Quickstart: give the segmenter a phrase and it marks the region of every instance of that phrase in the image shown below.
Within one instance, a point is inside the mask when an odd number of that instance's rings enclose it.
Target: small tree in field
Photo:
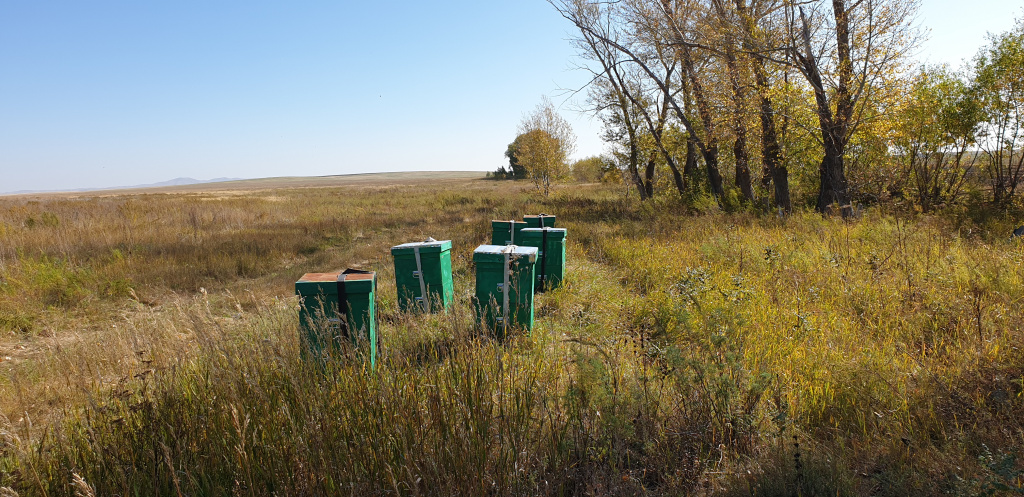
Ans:
[[[496,171],[499,177],[507,179],[523,179],[529,176],[521,164],[519,164],[516,156],[516,152],[520,145],[522,138],[520,134],[513,142],[509,144],[504,154],[508,161],[507,169],[503,167]]]
[[[515,141],[517,145],[514,155],[517,163],[523,167],[529,176],[539,188],[543,188],[545,196],[549,194],[551,182],[568,174],[568,158],[575,149],[575,136],[568,122],[558,115],[550,101],[545,98],[530,115],[525,116],[519,127],[519,135]]]
[[[989,45],[982,48],[975,60],[975,87],[986,122],[981,129],[979,143],[987,158],[989,176],[991,180],[993,204],[1004,206],[1011,202],[1024,180],[1024,18],[1011,31],[991,37]]]
[[[892,143],[893,149],[903,166],[903,175],[908,181],[918,205],[926,212],[940,204],[956,201],[961,195],[975,164],[977,154],[972,152],[983,116],[978,101],[974,98],[968,85],[956,74],[943,67],[924,68],[912,79],[907,96],[895,108],[893,113],[897,122]]]
[[[572,175],[577,182],[585,183],[590,182],[599,182],[603,180],[606,169],[611,161],[599,156],[593,156],[575,161],[570,167]]]

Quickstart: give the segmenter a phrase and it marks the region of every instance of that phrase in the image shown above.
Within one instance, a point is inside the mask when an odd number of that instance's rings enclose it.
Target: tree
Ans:
[[[904,165],[904,174],[919,206],[927,212],[940,203],[956,201],[962,192],[969,174],[973,168],[977,155],[968,149],[974,145],[982,117],[981,110],[968,85],[959,77],[944,67],[921,69],[911,82],[908,96],[896,111],[898,121],[892,143],[898,160]]]
[[[723,47],[725,67],[730,87],[731,114],[730,121],[733,134],[733,153],[735,169],[734,177],[736,186],[740,189],[745,199],[749,201],[754,200],[749,164],[750,159],[747,147],[747,133],[746,118],[749,113],[745,108],[748,100],[747,89],[736,42],[737,37],[731,28],[738,23],[736,17],[724,0],[710,0],[717,17],[715,21],[722,27],[714,31],[721,33],[721,41],[716,43]]]
[[[1020,20],[1014,29],[1001,35],[992,37],[988,46],[983,48],[975,60],[975,76],[976,90],[986,122],[981,131],[980,144],[987,158],[987,168],[991,182],[993,203],[1002,206],[1011,202],[1024,176],[1024,20]]]
[[[700,2],[659,0],[656,6],[645,0],[632,3],[633,18],[638,26],[652,41],[662,39],[664,44],[673,48],[672,56],[680,61],[684,77],[680,79],[682,105],[674,98],[669,77],[660,79],[649,69],[645,69],[662,89],[679,119],[687,129],[691,141],[701,153],[705,163],[708,182],[713,196],[721,203],[725,194],[722,176],[719,167],[719,144],[720,136],[716,119],[714,87],[707,87],[705,75],[712,72],[710,68],[712,60],[707,55],[693,52],[709,48],[692,40],[699,31],[702,37],[710,32],[703,9]],[[691,118],[693,106],[696,106],[698,121]]]
[[[772,63],[771,51],[766,49],[774,44],[770,39],[772,30],[762,27],[770,18],[770,13],[778,8],[778,0],[751,0],[749,5],[746,0],[733,0],[742,36],[742,43],[744,55],[749,58],[755,81],[755,89],[758,95],[759,110],[758,115],[761,127],[762,183],[766,187],[770,184],[774,186],[774,198],[777,206],[782,212],[789,213],[792,209],[789,185],[789,174],[787,166],[782,162],[782,150],[779,140],[779,131],[776,121],[777,110],[772,95],[771,75],[768,68],[777,65]],[[788,69],[782,68],[783,73]]]
[[[559,3],[553,3],[561,13],[578,25],[587,25],[588,29],[580,28],[580,36],[573,40],[584,60],[598,62],[595,69],[585,64],[581,66],[593,74],[588,100],[589,109],[601,118],[605,126],[604,140],[622,149],[612,153],[620,158],[628,177],[636,187],[642,201],[653,197],[656,162],[642,159],[649,153],[643,149],[644,133],[641,123],[645,123],[657,145],[661,145],[660,132],[664,127],[666,113],[662,112],[657,119],[652,119],[648,108],[655,99],[649,98],[645,87],[643,74],[631,69],[622,53],[608,41],[620,39],[617,23],[610,23],[612,10],[603,8],[598,4],[576,0]],[[676,178],[677,187],[681,190],[682,179],[669,155],[665,154]],[[639,163],[645,162],[644,173],[640,173]],[[661,126],[655,125],[656,120]]]
[[[595,182],[600,182],[604,180],[606,173],[615,167],[613,162],[609,159],[599,156],[593,156],[575,161],[571,166],[571,173],[575,180],[582,183]]]
[[[775,203],[782,211],[790,211],[788,151],[795,149],[785,137],[811,137],[806,133],[791,133],[786,130],[816,128],[816,141],[798,144],[801,156],[819,149],[817,210],[827,213],[836,208],[845,216],[852,214],[850,185],[846,177],[846,155],[852,142],[859,153],[861,126],[873,119],[885,119],[893,81],[898,81],[906,56],[916,43],[916,32],[911,24],[918,0],[552,0],[548,1],[579,29],[582,58],[601,61],[602,69],[593,71],[595,84],[611,86],[616,91],[604,93],[620,112],[609,122],[617,126],[615,137],[629,136],[630,155],[625,167],[644,198],[650,195],[655,163],[639,144],[650,135],[682,192],[687,171],[696,170],[697,151],[703,161],[711,194],[721,203],[725,195],[725,166],[732,159],[731,179],[746,199],[754,200],[751,172],[757,167],[754,140],[760,141],[762,185],[774,184]],[[662,132],[673,127],[685,131],[687,152],[682,175],[677,165],[680,158],[666,147]],[[887,153],[871,135],[871,151]],[[799,109],[785,103],[799,96]],[[640,173],[641,156],[646,160],[645,174]],[[760,123],[760,133],[749,132]],[[804,78],[792,78],[797,70]]]
[[[599,114],[604,125],[603,139],[617,149],[612,154],[618,157],[628,178],[636,187],[641,200],[649,198],[648,192],[653,188],[653,169],[646,170],[642,176],[639,167],[643,154],[640,136],[642,132],[638,110],[627,95],[629,87],[624,84],[626,79],[622,74],[623,66],[617,63],[606,63],[598,56],[606,68],[604,73],[599,73],[591,86],[590,99],[594,109]]]
[[[623,5],[597,0],[548,0],[562,16],[574,24],[580,31],[585,44],[595,54],[608,54],[601,61],[608,80],[617,81],[619,109],[632,109],[636,113],[624,112],[620,114],[630,136],[630,158],[627,169],[637,186],[642,198],[651,198],[656,161],[650,153],[646,154],[645,174],[641,178],[637,166],[641,153],[637,131],[641,120],[646,125],[654,143],[672,172],[677,187],[682,195],[686,189],[684,179],[695,166],[695,154],[690,147],[698,149],[704,159],[713,195],[720,201],[723,195],[722,179],[718,169],[718,145],[712,127],[713,113],[702,97],[699,75],[700,61],[680,58],[680,46],[664,33],[662,15],[645,2],[629,2]],[[682,174],[678,169],[675,158],[664,144],[663,132],[669,128],[667,120],[672,113],[687,133],[689,149]],[[628,65],[638,69],[630,81],[639,82],[642,78],[653,87],[649,94],[642,90],[643,82],[636,85],[641,90],[634,93],[621,77]],[[696,93],[703,125],[701,130],[694,126],[689,103]]]
[[[507,169],[503,168],[499,169],[498,174],[502,177],[509,179],[522,179],[527,177],[527,173],[525,169],[518,161],[516,157],[516,152],[520,145],[520,139],[522,135],[519,135],[513,142],[509,144],[504,154],[508,161],[508,165]]]
[[[519,127],[520,135],[516,138],[517,145],[514,155],[516,162],[524,168],[528,175],[539,188],[543,188],[545,196],[549,194],[551,182],[568,174],[568,158],[575,150],[575,136],[568,122],[559,115],[550,101],[545,97],[530,115],[525,116]]]
[[[917,40],[910,23],[917,6],[914,0],[816,0],[804,2],[787,1],[788,40],[786,50],[790,63],[797,67],[814,93],[814,108],[817,115],[823,155],[819,168],[819,194],[815,208],[824,214],[836,207],[845,218],[853,214],[851,199],[844,167],[847,146],[862,122],[863,111],[872,98],[874,89],[885,86],[884,80],[899,70],[901,61],[915,45]]]

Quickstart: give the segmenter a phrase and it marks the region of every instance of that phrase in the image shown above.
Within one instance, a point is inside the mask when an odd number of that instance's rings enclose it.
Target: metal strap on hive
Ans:
[[[414,254],[416,265],[416,271],[413,275],[419,279],[420,293],[420,297],[416,300],[419,300],[421,304],[421,309],[426,312],[429,312],[430,304],[423,272],[419,247],[417,245],[414,249]]]
[[[508,326],[508,319],[510,283],[510,253],[515,251],[515,245],[511,245],[506,247],[502,250],[504,258],[503,267],[502,301],[502,325],[503,331],[507,332]]]
[[[543,226],[543,219],[542,219],[542,237],[541,248],[539,249],[538,262],[541,265],[539,279],[541,283],[541,288],[543,289],[545,283],[546,277],[547,238],[548,234],[548,228]],[[540,215],[543,218],[544,214]]]

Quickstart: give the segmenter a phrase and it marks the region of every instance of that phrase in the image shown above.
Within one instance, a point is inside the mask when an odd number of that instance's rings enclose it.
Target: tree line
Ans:
[[[994,35],[962,71],[943,66],[914,67],[913,52],[922,37],[914,25],[918,2],[914,0],[548,0],[575,29],[574,41],[583,68],[591,73],[585,108],[601,120],[611,156],[578,165],[607,176],[615,170],[644,201],[665,189],[692,203],[708,197],[720,205],[748,204],[790,212],[795,204],[813,205],[818,212],[851,215],[855,204],[895,198],[911,201],[925,211],[963,201],[968,194],[976,194],[1001,208],[1020,198],[1024,158],[1024,22],[1005,33]],[[559,174],[566,174],[566,154],[538,154],[539,142],[550,140],[549,150],[558,150],[559,128],[540,124],[537,116],[556,114],[546,101],[520,127],[520,134],[507,151],[510,176],[530,176],[545,187]],[[532,172],[538,163],[548,163],[536,177]]]

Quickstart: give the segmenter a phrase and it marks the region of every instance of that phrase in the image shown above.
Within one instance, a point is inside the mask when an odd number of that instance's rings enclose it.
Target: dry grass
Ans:
[[[63,377],[68,365],[54,359],[63,355],[90,358],[98,372],[110,367],[110,376],[121,377],[120,363],[130,362],[133,351],[110,346],[125,341],[115,337],[136,319],[153,320],[206,291],[213,306],[230,316],[292,294],[294,281],[305,272],[345,266],[381,264],[391,245],[428,236],[454,238],[466,245],[484,240],[475,230],[503,208],[500,201],[486,206],[482,198],[491,191],[492,182],[464,181],[424,189],[420,184],[365,186],[337,189],[270,190],[226,196],[221,192],[88,197],[7,198],[0,203],[0,323],[0,356],[7,373],[0,383],[0,412],[16,420],[26,416],[44,424],[54,407],[67,405],[81,390],[46,377]],[[445,205],[466,206],[466,202],[480,204],[454,214],[446,213]]]
[[[26,495],[71,495],[86,488],[98,494],[449,494],[608,494],[847,495],[978,494],[1021,485],[1018,457],[1024,444],[1024,332],[1024,243],[1007,241],[987,225],[933,217],[904,219],[876,211],[851,224],[802,213],[786,220],[743,214],[688,214],[670,200],[641,205],[599,185],[564,187],[545,200],[524,186],[488,180],[451,183],[254,191],[242,195],[190,194],[0,200],[0,329],[5,330],[0,367],[0,483]],[[472,284],[471,249],[488,237],[488,219],[554,212],[570,234],[567,286],[539,297],[535,333],[500,344],[475,333],[469,305]],[[361,265],[378,271],[382,361],[373,375],[354,357],[318,369],[300,361],[292,284],[303,272]],[[397,313],[388,246],[429,236],[453,239],[457,306],[441,317]]]

